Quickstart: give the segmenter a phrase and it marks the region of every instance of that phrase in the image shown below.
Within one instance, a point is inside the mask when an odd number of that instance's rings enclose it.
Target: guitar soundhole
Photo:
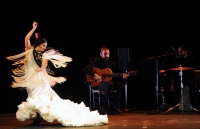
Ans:
[[[105,79],[106,77],[106,75],[104,73],[102,76],[102,79]]]

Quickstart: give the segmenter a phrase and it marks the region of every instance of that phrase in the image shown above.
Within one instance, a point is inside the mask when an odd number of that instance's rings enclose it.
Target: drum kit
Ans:
[[[189,67],[185,67],[179,66],[181,67],[170,68],[167,70],[174,70],[179,71],[180,81],[181,85],[180,83],[181,91],[180,102],[173,107],[172,107],[167,110],[166,109],[166,113],[174,109],[179,106],[180,108],[178,109],[184,110],[184,106],[189,106],[187,105],[185,104],[183,100],[183,77],[182,79],[183,75],[183,70],[190,70],[194,70],[194,72],[196,78],[194,79],[200,79],[200,75],[195,73],[200,73],[200,70],[195,70],[193,69],[195,68]],[[161,105],[162,108],[162,106],[166,106],[166,104],[164,102],[164,97]],[[190,105],[189,105],[190,108],[198,112],[200,111],[194,108]],[[160,73],[165,72],[165,70],[161,70],[159,71]],[[161,88],[160,92],[161,91],[162,94],[163,89]]]
[[[164,101],[165,95],[164,97],[163,90],[164,92],[164,87],[158,86],[158,84],[160,81],[160,77],[164,77],[165,78],[164,80],[166,79],[167,74],[165,70],[159,70],[158,67],[159,61],[158,63],[158,58],[174,54],[175,53],[168,53],[170,54],[160,55],[162,56],[157,56],[149,58],[146,59],[149,60],[154,60],[156,61],[155,66],[156,64],[156,87],[155,85],[156,93],[156,106],[157,104],[156,112],[159,112],[160,108],[164,109],[168,108],[167,104]],[[180,83],[181,91],[180,102],[173,107],[172,107],[167,110],[166,109],[166,113],[170,111],[179,106],[180,108],[181,106],[181,110],[185,110],[184,107],[189,107],[189,108],[194,110],[198,112],[200,111],[194,108],[190,105],[188,106],[185,102],[184,104],[183,97],[183,71],[187,70],[194,70],[194,75],[198,72],[199,74],[200,72],[200,70],[195,70],[193,69],[195,68],[189,67],[182,67],[181,65],[178,67],[170,68],[167,70],[179,71],[179,73],[181,84]],[[159,108],[158,102],[158,96],[161,95],[162,97],[162,103]],[[198,76],[194,79],[199,79],[199,86],[200,84],[200,75],[198,74],[197,74]],[[167,84],[165,80],[163,84],[163,86]],[[160,94],[159,91],[159,87],[160,89]],[[186,87],[185,85],[184,88]],[[160,76],[161,75],[163,76]],[[198,80],[197,81],[198,83]]]

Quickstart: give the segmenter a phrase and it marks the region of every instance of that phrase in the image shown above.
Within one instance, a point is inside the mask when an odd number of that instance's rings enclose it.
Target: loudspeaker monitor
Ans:
[[[122,69],[129,70],[130,69],[131,61],[131,55],[132,53],[131,48],[118,48],[118,69]]]

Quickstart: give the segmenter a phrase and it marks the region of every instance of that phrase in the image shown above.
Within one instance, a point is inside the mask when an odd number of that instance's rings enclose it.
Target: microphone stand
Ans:
[[[127,78],[125,78],[125,111],[130,111],[130,109],[127,109]],[[127,71],[126,72],[127,74]]]
[[[159,63],[158,58],[170,55],[173,55],[175,53],[171,53],[163,55],[152,57],[146,59],[151,60],[156,60],[156,87],[155,85],[156,93],[156,108],[155,112],[158,113],[160,113],[160,111],[158,103],[159,103],[158,100],[158,93],[159,95],[158,90],[158,81],[159,79],[158,74],[159,76],[158,67]]]

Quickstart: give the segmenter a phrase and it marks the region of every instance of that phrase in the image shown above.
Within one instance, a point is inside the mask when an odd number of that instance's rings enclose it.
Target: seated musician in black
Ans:
[[[171,85],[170,90],[174,93],[173,98],[173,104],[176,104],[180,102],[180,98],[181,92],[180,90],[181,86],[181,73],[182,75],[182,81],[183,87],[186,86],[188,86],[190,90],[190,102],[194,108],[196,105],[196,98],[197,86],[194,74],[194,70],[198,70],[199,68],[198,61],[196,57],[194,55],[188,54],[188,49],[187,45],[183,44],[180,44],[178,47],[178,57],[175,57],[172,64],[172,67],[177,68],[181,66],[183,67],[182,73],[178,70],[173,71],[172,69],[171,76]]]
[[[92,85],[93,89],[100,90],[104,90],[105,92],[104,96],[103,101],[100,107],[101,107],[99,111],[100,114],[107,114],[106,108],[108,105],[108,100],[110,96],[112,90],[116,90],[116,92],[112,109],[117,112],[120,113],[122,112],[119,108],[120,101],[122,93],[124,88],[124,84],[121,82],[117,82],[117,78],[113,78],[109,81],[103,81],[102,77],[100,76],[103,74],[99,75],[99,74],[95,72],[94,68],[96,68],[100,70],[102,70],[106,68],[108,68],[110,69],[112,73],[117,73],[116,63],[110,60],[109,61],[110,54],[110,50],[106,47],[102,47],[100,50],[100,57],[96,57],[93,62],[92,62],[83,69],[84,72],[90,76],[96,81],[98,85],[97,86],[93,86]],[[129,76],[125,73],[121,74],[120,73],[119,76],[121,75],[122,78],[126,78]]]

